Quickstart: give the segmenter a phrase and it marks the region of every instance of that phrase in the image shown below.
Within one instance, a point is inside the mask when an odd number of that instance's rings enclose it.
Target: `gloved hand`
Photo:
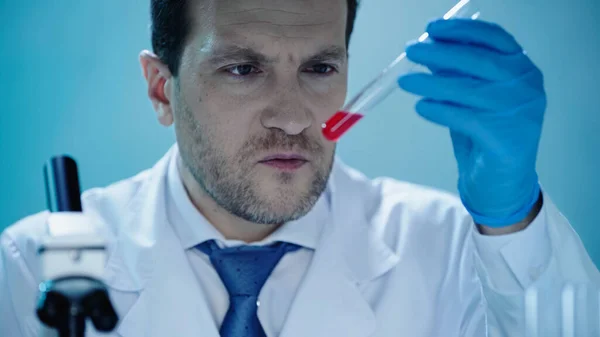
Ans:
[[[478,20],[464,19],[440,20],[430,22],[427,28],[430,38],[424,42],[409,45],[406,50],[408,59],[429,68],[432,73],[413,73],[402,76],[398,79],[398,85],[406,91],[425,97],[416,104],[416,111],[426,119],[449,128],[459,173],[458,189],[462,202],[477,223],[493,227],[502,227],[521,222],[534,207],[541,194],[535,165],[546,105],[546,98],[541,71],[536,67],[513,37],[498,25]]]

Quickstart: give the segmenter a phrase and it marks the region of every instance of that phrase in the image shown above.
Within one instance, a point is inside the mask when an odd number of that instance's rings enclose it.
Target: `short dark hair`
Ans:
[[[181,58],[191,25],[191,19],[187,17],[189,0],[151,0],[151,33],[152,47],[155,54],[166,64],[173,75],[177,77]],[[346,47],[348,47],[354,26],[358,4],[358,0],[347,0],[348,6],[348,10],[346,30]]]

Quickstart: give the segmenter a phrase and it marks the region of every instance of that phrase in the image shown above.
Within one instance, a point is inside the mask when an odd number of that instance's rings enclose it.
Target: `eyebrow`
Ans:
[[[221,64],[230,61],[240,61],[261,64],[270,64],[275,63],[278,59],[269,57],[256,51],[252,48],[233,45],[218,48],[208,57],[207,62],[211,64]],[[337,45],[330,45],[320,50],[320,51],[313,55],[304,59],[301,63],[332,61],[343,62],[347,56],[347,52],[345,48]]]
[[[336,61],[341,63],[346,60],[347,54],[346,48],[340,46],[332,45],[327,47],[326,47],[314,55],[306,59],[301,63],[307,63],[311,62],[312,63],[330,61]]]
[[[228,61],[241,61],[253,63],[259,63],[263,64],[272,63],[276,61],[262,54],[257,52],[251,48],[232,45],[224,47],[218,48],[208,58],[207,62],[211,64],[217,64],[224,63]]]

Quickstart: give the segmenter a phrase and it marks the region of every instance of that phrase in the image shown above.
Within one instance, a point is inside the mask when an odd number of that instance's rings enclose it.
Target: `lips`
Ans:
[[[300,155],[296,154],[274,154],[266,157],[258,163],[284,170],[294,170],[299,168],[308,162],[306,158]]]
[[[267,156],[261,160],[261,162],[273,160],[301,160],[306,161],[308,160],[304,157],[298,154],[275,154]]]

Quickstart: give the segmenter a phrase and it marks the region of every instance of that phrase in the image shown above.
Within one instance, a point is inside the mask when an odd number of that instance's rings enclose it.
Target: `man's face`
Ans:
[[[346,26],[347,0],[204,0],[191,2],[190,13],[192,20],[191,31],[183,53],[180,70],[174,86],[171,104],[174,112],[176,135],[183,163],[201,186],[219,205],[234,215],[255,223],[279,224],[299,218],[310,210],[324,189],[332,167],[335,145],[321,137],[321,126],[344,102],[347,85]]]

